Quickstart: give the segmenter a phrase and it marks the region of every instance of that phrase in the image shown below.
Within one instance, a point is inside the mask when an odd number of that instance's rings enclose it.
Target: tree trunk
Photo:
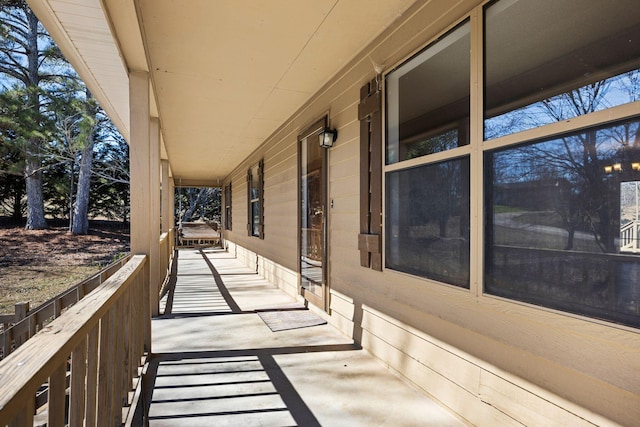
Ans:
[[[95,104],[93,104],[93,98],[90,91],[86,88],[86,101],[85,105],[86,111],[85,123],[90,123],[90,128],[86,134],[86,140],[83,141],[83,148],[81,154],[79,175],[77,183],[76,198],[73,214],[72,233],[76,235],[84,234],[88,234],[89,228],[88,212],[90,192],[90,187],[94,156],[93,151],[96,139],[97,125],[96,119],[97,111]]]
[[[13,197],[14,197],[13,204],[12,220],[17,223],[22,220],[22,201],[23,193],[21,185],[17,182],[14,186],[14,190]]]
[[[74,171],[75,161],[70,161],[70,176],[69,199],[69,231],[73,231],[74,205],[74,200],[73,196],[74,190]]]
[[[80,168],[77,186],[76,200],[74,207],[72,233],[76,235],[82,234],[83,235],[88,233],[89,229],[88,210],[90,190],[90,181],[93,163],[93,156],[94,138],[92,132],[88,139],[87,143],[83,150],[81,155]]]
[[[27,217],[26,230],[32,230],[43,229],[47,228],[47,223],[45,218],[42,185],[42,174],[40,170],[40,157],[29,154],[26,161],[26,183],[27,205]]]
[[[26,157],[26,167],[25,171],[26,181],[27,207],[27,220],[26,229],[31,230],[47,228],[47,223],[45,219],[43,194],[42,189],[42,174],[40,171],[41,163],[39,154],[41,141],[36,138],[32,138],[29,142],[29,147]],[[38,52],[38,36],[37,32],[38,24],[38,19],[32,11],[27,8],[26,13],[30,28],[30,32],[27,36],[30,50],[27,54],[28,64],[29,86],[34,89],[38,87],[39,83],[39,78],[38,69],[39,63]],[[30,105],[35,111],[39,111],[40,106],[38,93],[35,90],[30,93]]]
[[[565,250],[573,250],[574,244],[574,240],[576,228],[575,227],[571,227],[566,231],[568,231],[567,246],[566,244]]]
[[[197,211],[200,206],[205,195],[207,190],[206,188],[202,188],[198,190],[196,189],[190,190],[194,192],[186,194],[188,195],[189,207],[185,213],[182,219],[183,222],[190,222],[193,216]],[[192,194],[197,190],[197,195]]]

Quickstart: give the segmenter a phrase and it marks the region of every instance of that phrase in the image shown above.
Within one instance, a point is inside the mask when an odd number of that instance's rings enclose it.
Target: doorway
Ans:
[[[299,139],[299,209],[299,250],[300,294],[309,302],[326,311],[328,298],[327,267],[327,164],[327,150],[320,147],[318,137],[320,132],[326,124],[326,119],[321,119],[300,135]]]

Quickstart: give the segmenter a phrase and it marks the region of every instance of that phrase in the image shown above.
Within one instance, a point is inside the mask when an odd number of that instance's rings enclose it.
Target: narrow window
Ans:
[[[232,230],[232,184],[230,183],[224,188],[225,210],[225,218],[224,222],[226,230]]]
[[[262,159],[258,164],[252,167],[248,171],[248,235],[264,239],[264,226],[263,222],[264,218],[263,211],[263,192],[264,184],[263,180],[264,172],[263,173],[264,163]]]

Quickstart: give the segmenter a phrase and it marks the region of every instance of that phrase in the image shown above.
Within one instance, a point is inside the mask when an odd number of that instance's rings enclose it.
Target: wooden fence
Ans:
[[[112,276],[56,319],[43,328],[34,339],[29,340],[0,362],[0,426],[33,426],[36,409],[36,395],[43,384],[48,384],[47,402],[39,412],[46,414],[48,427],[65,426],[121,425],[123,416],[132,405],[138,383],[150,346],[150,322],[148,268],[145,255],[135,255]]]
[[[3,325],[3,331],[0,335],[0,348],[2,352],[0,360],[5,357],[29,339],[38,331],[42,329],[47,322],[60,316],[63,311],[83,298],[111,276],[130,260],[131,255],[129,254],[87,279],[80,282],[52,298],[34,309],[29,310],[29,303],[16,304],[15,315],[0,315],[0,321]]]

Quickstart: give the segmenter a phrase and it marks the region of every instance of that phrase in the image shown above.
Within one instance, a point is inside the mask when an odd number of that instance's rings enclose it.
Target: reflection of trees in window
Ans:
[[[600,252],[617,253],[616,239],[619,233],[619,207],[618,184],[632,173],[629,161],[638,157],[639,151],[627,142],[626,137],[635,136],[639,128],[637,123],[628,122],[621,125],[582,132],[544,142],[536,143],[506,150],[494,156],[495,182],[498,186],[497,192],[520,191],[520,201],[509,195],[498,196],[519,207],[535,210],[531,203],[537,201],[539,211],[547,210],[556,213],[557,220],[552,225],[561,227],[567,231],[565,249],[574,249],[575,234],[579,231],[591,234]],[[605,165],[626,164],[624,169],[614,174],[605,173]],[[527,182],[534,193],[530,194],[523,190]]]
[[[404,158],[407,160],[430,154],[446,151],[457,147],[460,140],[457,129],[453,129],[431,137],[426,138],[414,143],[407,145],[406,152]]]
[[[634,70],[619,76],[598,81],[576,89],[548,98],[527,106],[485,120],[485,138],[490,139],[560,121],[606,109],[616,105],[637,101],[640,93],[640,70]]]
[[[632,254],[636,228],[625,228],[623,223],[625,216],[621,206],[623,200],[631,200],[630,190],[622,191],[632,183],[640,180],[640,148],[637,138],[640,122],[636,119],[563,135],[548,140],[503,148],[487,153],[486,208],[488,221],[485,238],[486,252],[485,289],[489,293],[545,306],[617,321],[638,326],[636,288],[640,265]]]
[[[601,130],[591,130],[544,144],[536,144],[521,149],[513,155],[521,159],[522,164],[530,164],[527,174],[536,174],[541,182],[547,180],[566,180],[572,185],[555,208],[562,221],[563,228],[568,232],[566,249],[573,249],[575,232],[581,229],[593,233],[598,245],[603,252],[616,252],[614,240],[619,233],[614,224],[617,220],[617,202],[611,196],[616,192],[607,187],[612,184],[605,176],[603,165],[616,163],[615,157],[623,156],[625,148],[631,140],[634,147],[640,144],[640,127],[635,126],[635,132],[631,130],[631,122],[622,125]],[[552,121],[560,121],[598,111],[609,106],[610,93],[626,93],[631,99],[634,90],[638,85],[640,74],[637,70],[613,79],[599,81],[545,100],[514,113],[509,122],[502,123],[512,125],[511,121],[517,116],[521,116],[520,125],[527,128]]]

